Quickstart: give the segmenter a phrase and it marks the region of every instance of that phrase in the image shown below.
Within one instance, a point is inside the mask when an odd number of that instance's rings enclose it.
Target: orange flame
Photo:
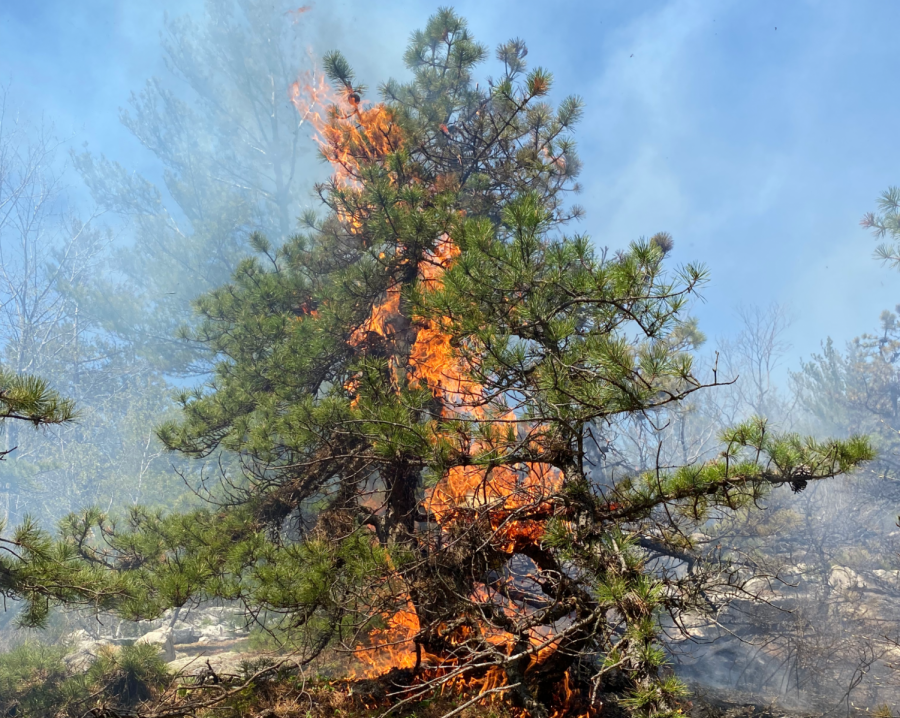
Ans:
[[[382,159],[400,149],[402,141],[400,128],[394,123],[393,114],[385,104],[381,103],[368,107],[353,87],[348,85],[337,91],[329,85],[325,75],[314,69],[303,74],[291,87],[290,97],[301,116],[301,123],[309,121],[314,129],[313,139],[319,144],[322,154],[331,164],[335,172],[334,179],[342,184],[359,186],[359,169],[366,163]]]
[[[349,337],[350,346],[365,348],[375,339],[390,346],[390,364],[396,386],[405,377],[410,387],[429,390],[440,405],[442,416],[487,420],[492,429],[477,440],[463,434],[456,438],[460,453],[472,455],[520,442],[540,451],[540,427],[529,426],[512,411],[488,401],[461,353],[454,347],[444,321],[422,317],[411,321],[402,315],[400,285],[392,283],[364,321]],[[541,541],[556,507],[551,498],[561,487],[565,476],[548,462],[532,461],[512,467],[453,466],[427,494],[424,507],[444,531],[476,514],[488,517],[494,547],[510,555]],[[320,73],[310,72],[293,84],[290,96],[304,122],[311,122],[315,140],[334,169],[334,183],[346,188],[362,188],[360,169],[368,163],[382,160],[402,147],[403,138],[390,109],[382,103],[367,107],[350,85],[335,91]],[[421,627],[414,605],[407,596],[405,606],[381,616],[384,626],[369,632],[366,644],[357,651],[367,677],[377,676],[392,668],[428,667],[449,673],[456,659],[429,655],[414,643]],[[444,275],[459,255],[459,248],[446,233],[418,262],[417,277],[423,292],[441,289]],[[462,672],[446,685],[479,695],[508,684],[506,673],[497,665],[476,677]],[[471,597],[474,602],[493,603],[511,614],[523,610],[493,588],[479,584]],[[534,631],[531,640],[534,647],[543,646],[531,659],[531,669],[542,664],[556,649],[550,628]],[[552,712],[552,718],[569,717],[573,694],[568,672],[556,690],[561,702]],[[366,209],[362,206],[355,215],[338,217],[352,232],[363,228]],[[481,638],[512,651],[513,641],[507,634],[486,632]],[[359,380],[351,379],[345,386],[355,406]],[[450,639],[465,643],[468,627],[462,626]],[[502,693],[494,693],[488,698],[502,700]]]
[[[356,654],[365,667],[360,673],[354,673],[354,677],[375,677],[392,668],[414,668],[417,660],[414,639],[420,629],[419,619],[411,602],[407,601],[406,606],[393,613],[382,616],[385,626],[371,631],[368,637],[368,646],[361,647]]]
[[[480,404],[482,392],[480,385],[470,379],[463,363],[455,354],[451,345],[451,338],[439,321],[429,320],[422,321],[408,359],[411,370],[411,387],[428,387],[441,402],[445,416],[451,415],[455,407],[458,412],[465,406],[471,412]],[[418,266],[418,278],[424,291],[441,289],[443,273],[461,251],[446,233],[441,238],[433,251],[427,253]]]

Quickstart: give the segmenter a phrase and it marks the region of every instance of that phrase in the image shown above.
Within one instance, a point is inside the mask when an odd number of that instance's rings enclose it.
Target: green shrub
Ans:
[[[169,680],[166,668],[155,646],[145,645],[125,646],[119,649],[111,647],[104,651],[85,673],[69,674],[63,659],[67,652],[65,647],[54,647],[33,643],[25,643],[5,654],[0,654],[0,716],[15,716],[19,718],[80,717],[95,704],[128,709],[150,699]]]
[[[102,689],[103,703],[129,708],[150,699],[156,690],[165,685],[168,675],[166,665],[160,656],[158,647],[150,644],[137,644],[102,653],[98,660],[91,666],[87,673],[88,682],[97,689]]]
[[[34,643],[25,643],[4,654],[0,654],[0,715],[37,716],[52,716],[64,702],[62,686],[67,680],[66,669],[62,659],[66,652],[65,648],[47,646]]]

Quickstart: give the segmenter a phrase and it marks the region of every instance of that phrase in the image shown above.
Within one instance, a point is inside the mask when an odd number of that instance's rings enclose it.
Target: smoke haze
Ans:
[[[708,340],[705,351],[723,350],[751,383],[752,351],[741,360],[741,338],[755,307],[780,306],[784,318],[766,370],[782,383],[831,336],[837,347],[865,332],[877,331],[879,312],[898,303],[897,277],[872,259],[874,241],[858,222],[885,188],[900,181],[900,147],[890,139],[900,99],[893,89],[898,60],[895,49],[900,4],[888,2],[758,2],[683,0],[644,3],[503,1],[489,3],[466,0],[455,5],[479,40],[491,47],[514,36],[527,40],[530,64],[548,67],[555,75],[554,96],[581,95],[586,101],[585,119],[578,130],[586,218],[575,230],[589,233],[597,245],[618,249],[636,238],[667,230],[675,237],[674,262],[700,261],[709,266],[712,280],[693,309]],[[0,85],[8,85],[7,104],[37,127],[44,118],[62,143],[54,161],[64,180],[68,214],[85,219],[99,209],[66,150],[118,162],[127,171],[164,189],[171,169],[119,121],[119,110],[154,77],[175,97],[190,100],[190,89],[168,68],[159,38],[166,33],[165,19],[188,15],[203,27],[205,7],[199,0],[113,1],[7,0],[0,7]],[[320,2],[308,12],[292,16],[290,4],[277,4],[289,39],[284,56],[298,75],[330,49],[341,49],[374,99],[377,86],[391,76],[404,77],[402,55],[409,33],[422,26],[438,5],[419,2]],[[141,480],[120,497],[111,477],[82,494],[63,492],[66,505],[146,500],[149,477],[172,472],[146,431],[158,407],[171,408],[167,392],[196,378],[184,362],[164,366],[172,385],[158,387],[144,370],[121,368],[114,382],[83,389],[116,400],[127,387],[149,385],[147,406],[131,411],[122,457],[93,459],[98,477],[117,461],[138,468]],[[303,131],[305,146],[289,208],[294,218],[318,203],[311,186],[326,173],[308,133]],[[836,499],[824,488],[793,503],[790,495],[775,502],[810,520],[840,521],[832,510],[860,487]],[[138,230],[123,214],[110,209],[96,219],[97,231],[110,229],[109,242],[121,249],[131,247]],[[197,228],[203,224],[174,200],[171,187],[160,194],[174,221]],[[786,422],[793,421],[789,399],[784,394],[761,405]],[[758,406],[734,393],[730,421]],[[242,237],[263,224],[249,209],[242,217]],[[47,366],[47,377],[64,389],[72,381]],[[882,524],[895,508],[887,498],[873,522]],[[725,419],[709,416],[696,432],[710,441],[709,426]],[[181,290],[156,284],[153,302]],[[70,478],[55,468],[46,475],[62,488]],[[45,517],[58,517],[58,504],[42,504]],[[829,558],[840,554],[840,540],[829,538]],[[161,489],[173,505],[176,479]],[[272,88],[287,107],[289,86]],[[7,503],[10,518],[21,514]]]
[[[873,243],[857,222],[894,178],[898,150],[886,138],[899,102],[890,90],[896,65],[890,28],[896,26],[900,9],[890,2],[708,3],[682,0],[623,6],[619,3],[570,3],[552,8],[543,2],[458,3],[456,7],[468,19],[477,38],[491,45],[514,35],[529,41],[530,61],[553,69],[559,96],[575,91],[586,99],[588,112],[578,136],[585,164],[583,204],[589,209],[584,227],[600,245],[621,246],[636,237],[664,229],[676,237],[676,259],[706,261],[714,279],[698,312],[709,336],[727,335],[736,304],[779,302],[803,317],[792,333],[793,356],[808,356],[827,335],[843,342],[874,323],[879,310],[896,302],[890,277],[869,259]],[[158,44],[164,15],[203,14],[202,2],[31,2],[8,0],[0,11],[0,77],[12,82],[13,96],[27,112],[53,120],[60,135],[157,179],[160,169],[117,121],[117,109],[152,76],[168,77]],[[402,70],[401,51],[409,31],[422,25],[435,6],[421,2],[361,3],[319,3],[301,19],[316,29],[309,39],[318,53],[339,46],[371,86]],[[301,46],[296,53],[299,66],[306,54]]]

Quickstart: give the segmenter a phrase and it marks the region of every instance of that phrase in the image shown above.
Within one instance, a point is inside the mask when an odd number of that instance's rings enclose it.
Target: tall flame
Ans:
[[[391,369],[398,384],[403,374],[410,387],[428,389],[437,401],[445,418],[487,419],[494,429],[476,440],[467,436],[458,436],[459,450],[470,455],[502,447],[511,440],[528,442],[529,435],[540,436],[540,428],[523,423],[512,410],[499,408],[486,400],[482,386],[472,378],[470,368],[455,348],[443,320],[418,318],[413,323],[402,316],[401,287],[393,283],[362,324],[352,334],[348,342],[355,347],[365,347],[373,334],[386,343],[401,343],[403,332],[413,331],[413,338],[405,350],[391,352]],[[562,486],[563,474],[550,464],[532,460],[516,467],[500,466],[488,470],[478,466],[456,466],[450,469],[427,494],[423,507],[445,532],[474,512],[487,512],[495,548],[511,555],[542,540],[554,507],[548,499]],[[334,182],[341,186],[361,188],[360,170],[366,163],[382,159],[402,147],[402,136],[389,108],[382,104],[368,106],[350,86],[335,91],[320,73],[312,71],[292,85],[291,98],[302,118],[314,128],[314,138],[334,169]],[[407,597],[399,609],[381,616],[383,626],[370,631],[366,645],[358,647],[358,655],[365,667],[363,674],[372,678],[392,668],[435,666],[455,677],[448,684],[481,695],[508,684],[506,674],[497,665],[476,677],[467,672],[453,673],[454,659],[417,653],[415,640],[421,627],[412,601]],[[417,276],[421,289],[426,292],[441,288],[444,275],[459,255],[460,249],[446,233],[418,263]],[[478,585],[470,599],[474,602],[492,603],[511,615],[522,610],[495,586]],[[530,638],[535,649],[530,668],[538,667],[555,649],[550,630],[534,630]],[[561,703],[552,712],[552,718],[568,717],[571,695],[568,672],[558,688]],[[514,647],[508,635],[488,631],[481,637],[511,653]],[[362,226],[361,216],[338,216],[352,231]],[[465,625],[453,637],[462,645],[468,638]],[[359,387],[354,379],[346,387],[351,394]],[[539,441],[531,439],[530,448],[535,449]]]
[[[343,184],[359,185],[359,170],[364,163],[381,159],[401,148],[401,133],[388,107],[382,103],[369,106],[351,86],[345,86],[340,92],[332,88],[322,72],[315,69],[306,72],[291,86],[290,97],[301,116],[301,122],[309,122],[314,129],[313,139],[318,143],[323,154],[332,165],[335,179]]]

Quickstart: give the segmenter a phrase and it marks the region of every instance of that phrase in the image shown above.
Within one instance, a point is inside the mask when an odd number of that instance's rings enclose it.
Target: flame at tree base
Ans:
[[[477,706],[504,703],[511,718],[532,718],[528,708],[514,708],[514,687],[506,670],[499,664],[482,667],[459,661],[450,653],[442,656],[431,653],[416,643],[420,628],[414,608],[409,603],[406,608],[382,617],[385,625],[370,632],[368,647],[359,647],[354,652],[360,667],[350,673],[350,680],[381,681],[388,685],[387,698],[381,702],[370,701],[367,708],[386,707],[411,699],[422,700],[434,695],[465,701],[467,705]],[[588,689],[579,686],[571,667],[551,686],[540,691],[548,696],[549,718],[598,718],[603,704],[591,702]],[[528,683],[529,675],[541,667],[543,661],[553,655],[555,648],[552,644],[534,652],[522,677]],[[453,640],[461,645],[467,641],[469,630],[464,626],[454,632]],[[511,654],[513,646],[504,646],[496,637],[497,648]],[[536,637],[531,640],[535,646],[545,643]]]

